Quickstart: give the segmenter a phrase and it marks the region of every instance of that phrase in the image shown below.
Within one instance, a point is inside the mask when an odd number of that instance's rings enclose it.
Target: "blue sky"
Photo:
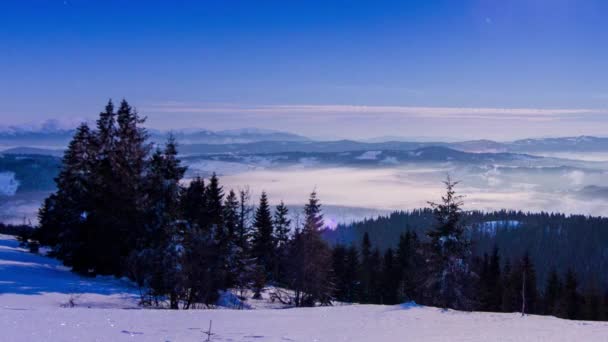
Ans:
[[[29,124],[55,119],[68,125],[81,120],[92,120],[109,98],[126,98],[148,117],[151,128],[196,127],[214,129],[253,127],[281,129],[317,137],[341,137],[362,138],[386,135],[426,137],[507,139],[528,136],[606,134],[608,123],[608,33],[608,2],[563,0],[373,1],[162,1],[25,0],[0,2],[0,113],[3,125]]]

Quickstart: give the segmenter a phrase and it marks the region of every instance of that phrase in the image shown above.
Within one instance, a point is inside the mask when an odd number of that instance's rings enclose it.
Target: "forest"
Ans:
[[[170,137],[164,146],[152,145],[142,124],[146,121],[124,99],[116,109],[111,100],[100,114],[95,127],[79,126],[63,157],[61,170],[56,179],[57,190],[46,199],[39,213],[39,227],[22,240],[31,245],[43,245],[52,247],[52,255],[80,274],[128,277],[141,288],[141,305],[182,309],[214,306],[222,291],[251,292],[258,298],[268,283],[285,290],[275,294],[276,299],[293,306],[331,305],[337,302],[393,304],[411,301],[421,304],[461,310],[498,311],[553,315],[571,319],[608,320],[608,291],[601,279],[594,279],[606,266],[602,244],[606,219],[586,217],[512,212],[483,213],[463,211],[463,198],[456,193],[457,182],[446,178],[444,197],[426,209],[400,213],[330,230],[324,228],[321,202],[313,190],[297,221],[282,202],[273,208],[264,192],[254,207],[248,189],[224,190],[218,177],[184,179],[186,168],[181,164],[175,139]]]

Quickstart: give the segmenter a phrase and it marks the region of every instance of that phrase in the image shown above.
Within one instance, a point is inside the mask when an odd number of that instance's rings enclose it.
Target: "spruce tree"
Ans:
[[[304,209],[305,220],[302,231],[296,233],[290,252],[291,267],[290,268],[290,286],[295,292],[294,304],[297,306],[313,306],[317,303],[324,305],[331,304],[333,289],[331,281],[331,252],[329,247],[321,236],[321,229],[323,226],[323,217],[321,211],[321,206],[316,196],[316,192],[313,192],[310,197]]]
[[[468,309],[472,307],[470,288],[470,272],[468,264],[468,260],[471,254],[470,247],[470,242],[465,235],[465,226],[461,223],[462,209],[462,196],[457,195],[454,188],[458,183],[451,180],[449,176],[444,183],[447,190],[440,203],[430,202],[436,221],[435,227],[427,233],[430,239],[430,273],[425,285],[431,296],[429,300],[434,304],[443,308]]]
[[[347,250],[345,263],[344,278],[343,282],[345,287],[344,299],[348,302],[357,302],[359,299],[359,293],[360,283],[358,275],[359,275],[359,254],[357,248],[352,244]]]
[[[544,292],[544,307],[543,314],[548,315],[557,315],[559,306],[559,300],[561,296],[562,284],[558,274],[554,267],[550,272],[547,280]]]
[[[252,243],[252,255],[256,260],[258,266],[257,271],[260,272],[256,275],[255,298],[259,298],[261,289],[263,288],[265,281],[270,279],[275,269],[276,256],[275,249],[274,230],[272,218],[267,196],[263,191],[260,200],[259,205],[256,211],[253,226],[254,227]]]
[[[183,223],[180,218],[180,195],[182,191],[180,184],[186,170],[177,157],[177,146],[174,138],[170,136],[163,151],[158,148],[151,158],[150,165],[143,187],[145,193],[143,234],[138,237],[138,246],[140,250],[135,252],[142,260],[137,264],[146,266],[148,282],[156,294],[169,296],[171,309],[177,309],[179,299],[183,297],[185,284],[182,278],[185,236]]]
[[[39,228],[34,235],[42,244],[52,246],[54,254],[66,264],[73,267],[75,271],[84,273],[92,266],[92,262],[89,247],[95,241],[91,241],[91,225],[89,219],[89,214],[93,209],[91,199],[92,165],[94,156],[91,131],[85,123],[78,127],[74,136],[63,156],[61,171],[56,179],[57,191],[45,200],[39,214]]]
[[[266,193],[263,191],[255,215],[253,226],[254,227],[252,243],[252,255],[256,258],[258,263],[264,271],[264,276],[270,276],[274,269],[275,255],[275,248],[274,229],[271,211]]]
[[[286,276],[286,270],[288,266],[288,249],[290,241],[291,221],[288,216],[289,212],[287,206],[281,201],[279,205],[276,206],[273,219],[274,225],[274,238],[276,245],[276,258],[274,275],[274,279],[280,283],[284,283]]]
[[[398,296],[398,291],[399,285],[400,275],[397,269],[398,265],[393,250],[390,248],[385,251],[382,267],[382,284],[380,288],[382,294],[381,303],[390,305],[399,303]]]
[[[363,238],[361,246],[361,258],[359,274],[359,278],[361,283],[360,290],[360,299],[362,303],[367,303],[371,302],[372,298],[372,266],[373,268],[371,257],[372,252],[371,249],[371,243],[369,238],[369,234],[365,231]]]
[[[424,263],[423,257],[419,254],[420,244],[416,233],[408,230],[400,236],[396,254],[398,272],[399,276],[398,298],[400,302],[407,301],[415,301],[420,299],[418,291],[421,279],[423,275]]]
[[[580,312],[580,306],[581,302],[580,295],[578,289],[579,284],[575,273],[569,268],[565,277],[564,285],[562,293],[560,309],[560,317],[570,319],[575,319],[579,318]]]

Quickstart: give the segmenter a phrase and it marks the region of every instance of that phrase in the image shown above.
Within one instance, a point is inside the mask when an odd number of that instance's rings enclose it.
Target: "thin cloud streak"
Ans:
[[[575,118],[590,115],[598,115],[607,112],[602,110],[578,108],[574,109],[520,108],[465,107],[432,107],[410,106],[375,106],[353,105],[238,105],[224,104],[220,105],[214,104],[198,104],[175,102],[162,103],[145,107],[143,111],[158,113],[202,113],[219,114],[234,113],[264,115],[333,115],[337,117],[363,117],[383,115],[387,116],[433,118],[457,119],[461,118],[472,119],[489,119],[502,120],[523,119],[539,121],[545,121],[558,120],[564,118]]]

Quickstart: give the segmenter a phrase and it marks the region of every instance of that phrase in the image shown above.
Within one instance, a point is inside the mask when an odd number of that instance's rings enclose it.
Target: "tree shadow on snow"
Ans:
[[[0,294],[39,295],[43,293],[59,293],[70,294],[87,293],[105,295],[118,294],[128,292],[128,283],[112,277],[94,278],[86,278],[73,273],[58,260],[27,252],[18,246],[18,241],[0,237]]]

